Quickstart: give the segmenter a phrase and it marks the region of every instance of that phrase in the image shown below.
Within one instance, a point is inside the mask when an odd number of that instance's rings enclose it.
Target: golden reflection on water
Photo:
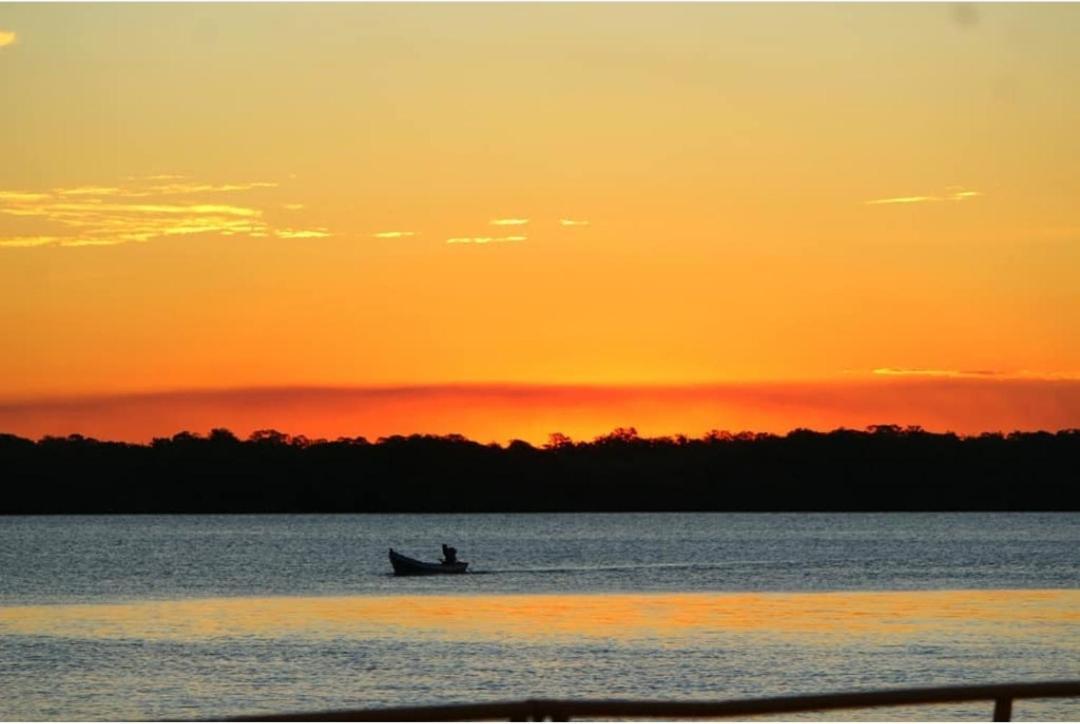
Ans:
[[[617,639],[682,639],[704,635],[730,633],[816,637],[907,637],[932,635],[934,631],[991,628],[995,637],[1022,634],[1064,635],[1080,622],[1080,590],[972,590],[962,591],[782,593],[748,593],[461,595],[229,598],[152,601],[110,604],[46,605],[0,607],[0,634],[44,635],[77,638],[131,638],[161,640],[193,640],[226,637],[276,638],[290,636],[310,638],[367,638],[423,636],[461,640],[507,639],[543,639],[581,637]]]

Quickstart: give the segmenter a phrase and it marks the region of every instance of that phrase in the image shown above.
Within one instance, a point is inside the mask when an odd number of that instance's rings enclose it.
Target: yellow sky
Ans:
[[[829,379],[889,370],[981,371],[1008,377],[1075,376],[1080,370],[1080,134],[1080,5],[350,4],[0,5],[0,339],[0,398],[250,386],[431,384],[473,382],[634,384]]]

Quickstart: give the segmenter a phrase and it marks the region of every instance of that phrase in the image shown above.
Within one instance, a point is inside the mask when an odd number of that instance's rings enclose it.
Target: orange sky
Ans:
[[[1058,430],[1075,426],[1080,406],[1080,381],[930,380],[806,383],[746,383],[682,387],[621,387],[478,385],[389,388],[276,388],[158,393],[0,403],[0,428],[34,438],[76,432],[98,438],[145,442],[183,430],[205,434],[215,427],[227,427],[243,438],[258,429],[276,429],[313,438],[365,437],[371,440],[395,434],[462,434],[477,441],[504,443],[515,437],[542,444],[556,431],[584,441],[619,427],[635,427],[643,436],[684,435],[699,437],[710,430],[786,432],[796,426],[822,430],[886,423],[923,426],[930,431],[967,434],[1018,429]]]
[[[1080,5],[468,4],[0,5],[0,122],[0,428],[23,434],[82,432],[144,439],[180,428],[273,426],[310,435],[463,432],[487,439],[544,438],[553,430],[593,436],[619,423],[658,433],[897,422],[960,430],[1080,426],[1074,382],[1080,378],[1080,181],[1073,164],[1080,152]],[[370,390],[418,386],[428,393],[370,403]],[[795,397],[776,404],[777,384]],[[474,385],[448,397],[445,385]],[[330,400],[325,388],[351,390]]]

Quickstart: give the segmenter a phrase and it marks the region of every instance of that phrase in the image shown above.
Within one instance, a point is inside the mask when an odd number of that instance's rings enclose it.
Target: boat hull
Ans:
[[[435,575],[462,574],[466,572],[469,564],[465,562],[458,562],[450,564],[440,563],[435,563],[420,561],[398,553],[390,548],[389,557],[395,575],[401,576],[412,575]]]

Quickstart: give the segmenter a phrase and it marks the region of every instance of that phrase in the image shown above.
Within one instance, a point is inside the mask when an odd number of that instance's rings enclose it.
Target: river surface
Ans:
[[[720,699],[904,687],[1080,678],[1080,514],[934,514],[640,514],[0,517],[0,720],[104,720],[214,718],[247,714],[530,698]],[[434,560],[443,541],[456,546],[473,573],[464,576],[397,578],[390,575],[387,548]],[[860,710],[786,718],[987,720],[989,702],[921,708]],[[1080,720],[1080,700],[1018,701],[1016,719]]]

